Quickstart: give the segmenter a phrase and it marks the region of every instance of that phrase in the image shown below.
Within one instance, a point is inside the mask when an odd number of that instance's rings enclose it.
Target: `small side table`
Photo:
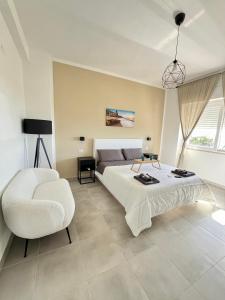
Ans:
[[[78,179],[80,183],[81,184],[94,183],[95,181],[95,159],[92,157],[79,157],[77,158],[78,162]],[[89,176],[82,176],[82,173],[87,173],[85,172],[89,172]]]
[[[161,169],[161,166],[159,160],[149,159],[141,160],[143,159],[137,159],[133,160],[133,163],[131,167],[131,170],[137,173],[139,173],[140,170],[143,164],[147,164],[151,163],[154,168]],[[138,165],[138,168],[136,169],[133,167],[136,165]],[[154,164],[156,163],[157,165]]]

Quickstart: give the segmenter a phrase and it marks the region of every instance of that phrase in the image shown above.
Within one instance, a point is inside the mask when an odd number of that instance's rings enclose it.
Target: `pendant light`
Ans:
[[[178,86],[183,84],[185,79],[186,72],[185,71],[185,66],[178,60],[177,59],[177,54],[179,39],[179,34],[180,26],[183,22],[185,18],[185,13],[181,12],[175,15],[175,22],[178,27],[177,35],[177,39],[175,55],[174,61],[170,63],[165,70],[162,77],[162,84],[164,88],[169,89],[177,88]]]

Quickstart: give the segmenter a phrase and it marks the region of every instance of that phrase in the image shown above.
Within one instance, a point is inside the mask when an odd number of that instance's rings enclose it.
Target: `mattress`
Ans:
[[[126,160],[121,160],[119,161],[107,161],[99,162],[97,166],[97,172],[100,172],[98,173],[103,174],[106,167],[112,166],[116,166],[131,165],[132,163],[132,161]]]

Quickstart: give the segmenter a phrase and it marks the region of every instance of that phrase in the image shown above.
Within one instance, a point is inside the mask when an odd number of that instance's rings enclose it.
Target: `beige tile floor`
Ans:
[[[134,238],[125,222],[123,209],[106,189],[99,183],[84,185],[80,186],[77,182],[72,182],[71,186],[76,200],[76,213],[70,227],[73,242],[70,246],[65,231],[38,240],[30,241],[27,258],[23,259],[24,240],[15,237],[0,276],[0,300],[127,300],[221,300],[225,300],[225,227],[211,216],[217,209],[210,204],[202,202],[174,210],[164,215],[153,218],[152,228],[143,232],[139,237]]]

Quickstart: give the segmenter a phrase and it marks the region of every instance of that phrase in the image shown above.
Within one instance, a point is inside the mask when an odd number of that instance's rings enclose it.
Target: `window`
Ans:
[[[225,117],[224,98],[219,98],[215,99],[211,99],[208,103],[201,117],[189,139],[188,144],[192,148],[204,149],[218,151],[225,151]]]
[[[219,150],[224,151],[225,151],[225,111],[223,114],[221,130],[220,131],[219,143],[218,146]]]

